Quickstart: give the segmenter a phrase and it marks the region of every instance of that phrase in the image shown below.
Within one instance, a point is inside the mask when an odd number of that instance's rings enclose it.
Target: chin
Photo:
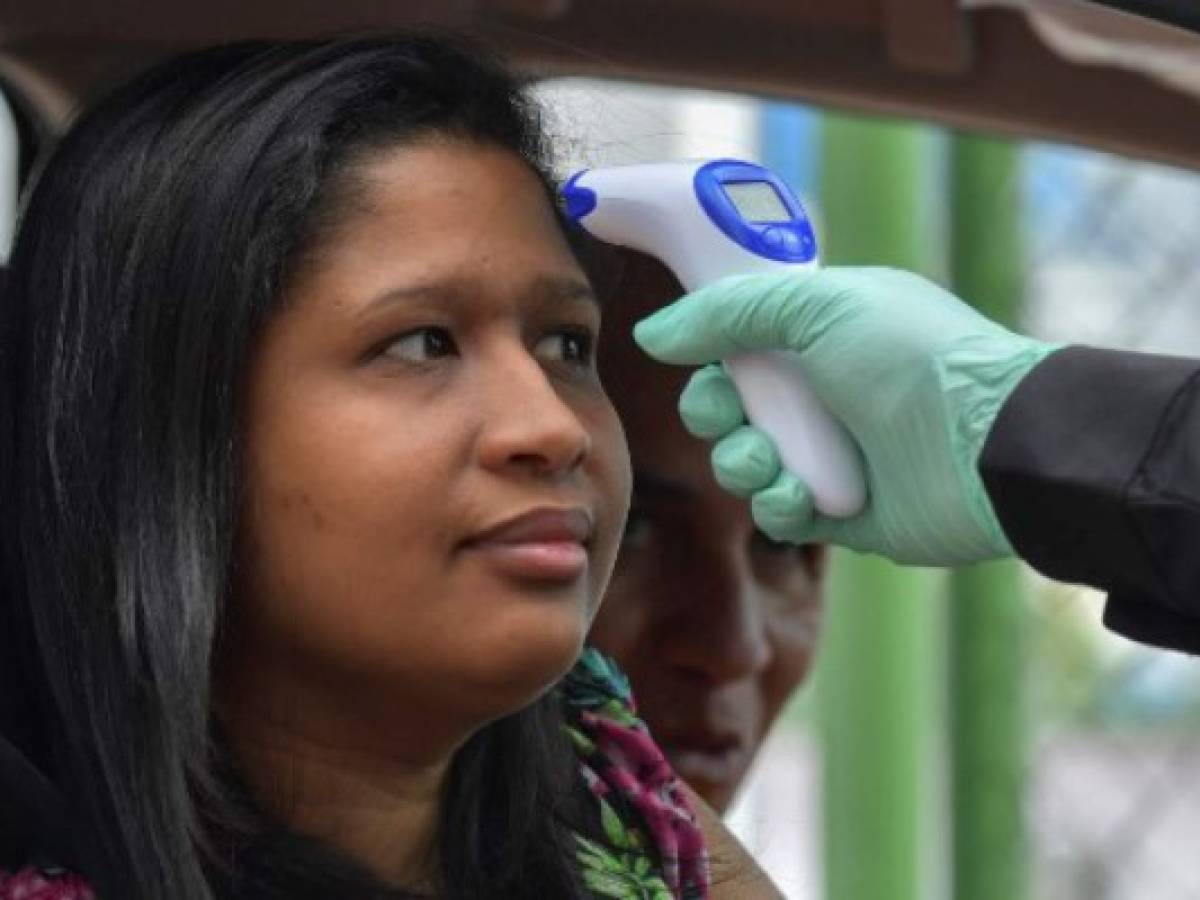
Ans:
[[[572,667],[582,651],[589,621],[579,612],[559,607],[533,611],[532,615],[510,616],[503,628],[495,629],[474,659],[470,680],[476,684],[477,696],[488,697],[489,714],[507,715],[535,702],[556,684]]]

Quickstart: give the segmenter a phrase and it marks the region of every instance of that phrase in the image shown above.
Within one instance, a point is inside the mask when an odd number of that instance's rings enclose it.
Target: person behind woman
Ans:
[[[1,665],[0,750],[0,896],[91,896],[81,871],[101,897],[134,900],[288,897],[708,897],[704,849],[685,795],[632,711],[622,677],[600,656],[580,649],[612,566],[630,489],[626,445],[592,362],[600,312],[555,216],[536,117],[503,69],[438,40],[411,38],[223,47],[173,61],[141,77],[81,117],[38,176],[20,225],[0,316]]]
[[[686,432],[677,413],[677,399],[689,375],[688,369],[663,365],[645,355],[632,340],[633,325],[685,293],[675,276],[658,261],[632,250],[584,247],[605,312],[597,367],[626,431],[633,471],[632,502],[613,575],[588,641],[614,658],[631,681],[639,712],[679,776],[719,813],[728,811],[767,735],[794,691],[805,681],[816,658],[821,627],[827,547],[773,542],[755,527],[748,504],[733,494],[735,482],[714,480],[709,444]]]

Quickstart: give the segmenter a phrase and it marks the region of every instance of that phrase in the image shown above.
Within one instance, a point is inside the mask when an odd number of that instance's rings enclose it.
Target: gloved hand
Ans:
[[[712,464],[720,484],[750,498],[757,527],[778,541],[833,543],[915,564],[955,565],[1008,555],[1013,552],[994,514],[976,464],[998,410],[1025,375],[1057,346],[1017,335],[984,318],[956,297],[915,274],[883,268],[828,268],[804,275],[770,273],[729,277],[699,290],[637,324],[634,335],[641,348],[662,362],[703,365],[747,350],[790,349],[798,352],[813,389],[856,440],[863,457],[869,494],[866,508],[852,519],[833,519],[815,513],[809,488],[781,468],[772,442],[761,432],[747,425],[735,386],[719,366],[711,365],[695,373],[679,400],[685,425],[697,436],[716,440]]]

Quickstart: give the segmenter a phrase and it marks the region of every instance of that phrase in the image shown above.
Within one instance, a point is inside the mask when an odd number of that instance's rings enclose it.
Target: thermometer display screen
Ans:
[[[789,222],[792,217],[774,187],[765,182],[740,182],[738,183],[724,183],[723,188],[740,216],[748,222]]]

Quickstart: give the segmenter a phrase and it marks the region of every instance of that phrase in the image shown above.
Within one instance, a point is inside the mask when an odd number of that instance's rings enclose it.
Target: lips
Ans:
[[[582,508],[538,508],[505,520],[487,528],[466,542],[466,548],[486,561],[502,573],[518,579],[553,582],[569,582],[579,578],[588,568],[588,546],[593,530],[593,522],[590,514]]]

